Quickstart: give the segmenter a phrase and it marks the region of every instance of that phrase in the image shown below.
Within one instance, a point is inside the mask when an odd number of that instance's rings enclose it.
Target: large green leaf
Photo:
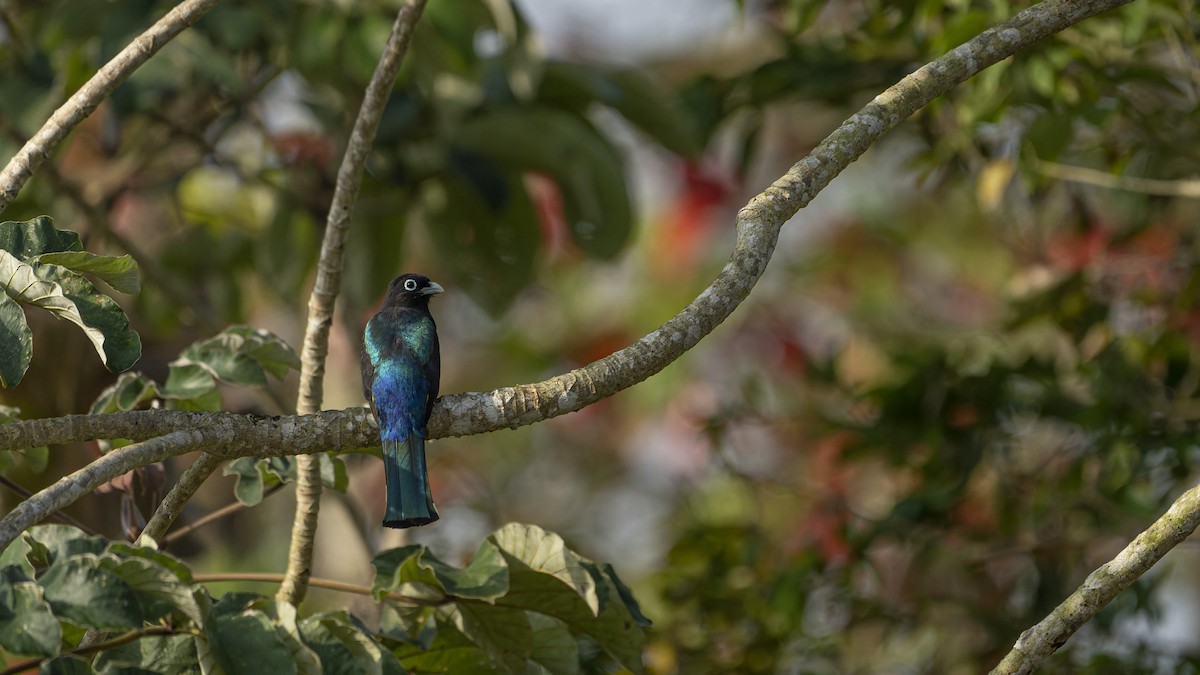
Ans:
[[[176,361],[172,362],[172,367],[200,366],[220,380],[234,385],[265,387],[267,372],[278,378],[284,377],[290,369],[299,369],[299,358],[292,349],[277,336],[265,330],[257,330],[239,325],[229,327],[216,336],[195,343],[187,348]]]
[[[498,662],[503,664],[512,672],[520,672],[533,651],[533,637],[532,630],[524,612],[503,606],[480,601],[459,599],[455,604],[456,609],[451,618],[457,629]]]
[[[93,554],[83,554],[56,561],[38,580],[44,591],[44,597],[57,616],[68,619],[79,625],[105,630],[123,630],[142,627],[143,621],[142,608],[132,588],[117,574],[101,566],[101,557]]]
[[[192,586],[171,569],[153,558],[137,555],[121,558],[111,555],[101,557],[101,567],[110,571],[120,578],[133,590],[145,620],[152,622],[178,611],[196,624],[201,624],[203,617],[194,597]]]
[[[93,675],[95,672],[92,667],[86,660],[74,655],[61,655],[49,661],[42,662],[38,671],[39,675]]]
[[[536,211],[519,176],[479,171],[481,167],[495,167],[493,160],[483,156],[462,157],[462,166],[475,168],[461,175],[447,174],[441,181],[428,183],[423,193],[424,214],[431,235],[438,249],[440,262],[448,266],[457,285],[467,291],[479,305],[493,315],[501,314],[534,277],[537,250],[541,239]]]
[[[93,664],[97,672],[117,674],[127,673],[132,674],[157,673],[175,675],[200,675],[204,672],[200,665],[194,636],[187,634],[177,635],[150,635],[100,652]]]
[[[21,259],[49,252],[76,251],[82,250],[82,244],[77,233],[70,231],[56,229],[51,218],[47,216],[40,216],[30,221],[8,221],[0,222],[0,248]]]
[[[68,320],[80,326],[92,342],[107,368],[114,372],[126,370],[138,360],[141,350],[140,338],[129,326],[128,318],[116,303],[96,290],[91,283],[64,267],[48,264],[26,264],[6,251],[0,251],[0,281],[9,297],[19,302],[36,306],[49,311],[59,318]]]
[[[702,149],[693,119],[679,101],[668,93],[668,89],[643,72],[633,70],[605,72],[589,66],[561,61],[550,61],[545,64],[537,95],[539,101],[583,114],[591,103],[598,102],[616,109],[629,121],[672,152],[687,157],[695,157]]]
[[[505,166],[521,170],[544,172],[556,181],[562,193],[565,214],[574,240],[588,255],[599,258],[611,258],[620,252],[630,237],[632,228],[632,211],[625,181],[623,162],[616,150],[584,118],[569,112],[543,107],[506,107],[489,111],[464,123],[455,133],[453,143],[464,151],[484,154]]]
[[[0,648],[14,654],[34,656],[52,656],[58,653],[62,637],[62,630],[48,603],[44,601],[42,589],[28,577],[18,565],[0,568]]]
[[[261,598],[256,594],[237,593],[224,595],[213,607],[204,626],[209,649],[217,664],[229,675],[255,675],[267,673],[284,675],[301,672],[294,660],[292,650],[279,635],[270,617],[262,611],[250,606]]]
[[[438,632],[436,640],[427,648],[409,645],[403,645],[393,650],[404,666],[414,673],[444,673],[448,675],[467,673],[482,675],[505,675],[513,671],[499,665],[476,644],[451,626]]]
[[[564,622],[547,615],[533,612],[526,612],[527,618],[532,630],[532,649],[529,659],[552,675],[577,675],[580,671],[578,643]]]

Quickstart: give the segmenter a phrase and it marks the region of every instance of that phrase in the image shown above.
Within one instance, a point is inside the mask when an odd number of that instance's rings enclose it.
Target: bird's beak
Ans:
[[[420,291],[420,295],[433,295],[442,293],[445,289],[438,283],[430,281],[426,287]]]

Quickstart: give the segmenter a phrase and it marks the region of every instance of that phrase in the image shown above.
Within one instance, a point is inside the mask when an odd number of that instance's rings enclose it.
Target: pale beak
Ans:
[[[442,293],[445,289],[438,283],[430,281],[427,286],[420,291],[420,295],[434,295]]]

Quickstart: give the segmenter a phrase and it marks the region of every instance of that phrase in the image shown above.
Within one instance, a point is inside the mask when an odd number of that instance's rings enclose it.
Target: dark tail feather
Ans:
[[[439,516],[434,506],[427,473],[424,448],[425,439],[414,433],[405,441],[394,441],[384,440],[382,444],[385,467],[386,491],[386,508],[383,525],[390,528],[405,528],[424,525],[438,520]]]

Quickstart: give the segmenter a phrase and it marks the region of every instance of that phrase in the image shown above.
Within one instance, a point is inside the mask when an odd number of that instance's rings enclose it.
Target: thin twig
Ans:
[[[64,652],[60,655],[84,656],[123,645],[143,637],[161,635],[174,635],[180,632],[173,628],[159,625],[130,631],[116,637],[84,647]],[[16,663],[1,672],[0,675],[14,675],[35,670],[42,663],[52,657],[42,657]]]
[[[282,583],[285,579],[285,575],[274,573],[215,573],[209,574],[193,575],[194,583],[233,582],[240,581],[275,583]],[[372,597],[373,593],[371,588],[359,585],[316,577],[309,577],[309,586],[322,588],[330,590]],[[420,606],[437,606],[446,604],[450,601],[449,597],[444,595],[440,598],[435,600],[414,597],[396,593],[386,593],[383,598]]]
[[[205,515],[188,524],[171,531],[160,540],[161,547],[166,548],[172,543],[201,527],[245,509],[247,505],[239,501],[235,501],[227,505]],[[263,492],[263,500],[277,493],[285,486],[281,483],[273,486]]]
[[[317,267],[317,276],[308,304],[309,312],[301,357],[301,370],[297,404],[298,414],[313,413],[320,409],[329,333],[337,296],[340,292],[345,243],[365,164],[382,115],[416,24],[425,6],[425,0],[409,0],[397,13],[390,36],[366,90],[338,173]],[[277,594],[278,600],[297,605],[303,600],[311,571],[314,535],[318,517],[322,487],[319,457],[302,455],[297,464],[296,510],[292,530],[286,577]]]
[[[1085,167],[1062,164],[1035,159],[1034,164],[1038,171],[1049,177],[1106,188],[1152,195],[1195,199],[1200,198],[1200,179],[1182,179],[1174,180],[1152,179],[1133,176],[1119,175]]]
[[[185,0],[133,41],[105,65],[63,104],[9,162],[0,173],[0,213],[16,197],[22,187],[56,146],[106,98],[139,67],[177,35],[197,21],[220,0]]]
[[[98,536],[98,533],[76,519],[61,511],[55,511],[49,516],[65,523],[71,525],[92,536]],[[33,493],[5,476],[0,475],[0,484],[19,495],[24,499],[32,497]]]

